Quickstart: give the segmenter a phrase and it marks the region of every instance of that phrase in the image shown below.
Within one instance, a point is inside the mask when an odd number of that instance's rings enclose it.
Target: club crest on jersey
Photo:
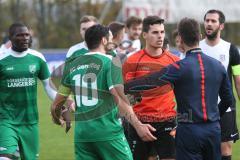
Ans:
[[[221,54],[219,58],[221,62],[225,61],[225,55],[223,54]]]
[[[36,65],[29,65],[29,72],[31,73],[35,73],[36,71]]]

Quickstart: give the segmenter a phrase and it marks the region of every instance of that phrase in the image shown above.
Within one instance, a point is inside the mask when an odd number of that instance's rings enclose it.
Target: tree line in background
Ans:
[[[1,42],[7,35],[9,25],[15,22],[20,21],[26,24],[34,31],[35,35],[39,40],[40,44],[40,48],[67,48],[76,43],[80,41],[79,26],[79,21],[82,16],[88,14],[100,18],[107,3],[100,0],[0,0],[0,24]],[[225,29],[223,33],[223,38],[236,44],[236,45],[240,45],[240,23],[225,24]],[[103,24],[107,24],[112,21],[115,21],[121,9],[122,5],[122,1],[117,1],[111,0],[111,10],[107,12],[105,17],[107,17],[103,19]],[[166,31],[171,42],[172,42],[171,33],[176,27],[176,24],[166,24]]]

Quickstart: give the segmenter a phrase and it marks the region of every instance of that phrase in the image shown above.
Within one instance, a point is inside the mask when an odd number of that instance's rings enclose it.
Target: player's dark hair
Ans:
[[[109,34],[109,28],[99,24],[98,24],[96,25],[95,25],[87,29],[85,35],[85,41],[87,45],[90,50],[98,48],[100,44],[103,37],[106,37],[108,40]]]
[[[161,18],[157,16],[147,16],[147,17],[143,19],[143,29],[142,27],[143,32],[148,32],[150,28],[150,25],[159,24],[163,24],[164,23],[164,19]]]
[[[222,11],[214,9],[210,9],[212,10],[208,10],[204,16],[204,21],[205,21],[207,14],[212,14],[217,13],[219,16],[219,20],[220,24],[226,23],[225,22],[225,16]]]
[[[26,25],[20,22],[15,22],[17,23],[13,23],[9,28],[9,32],[8,30],[9,34],[9,38],[10,38],[15,34],[16,30],[16,28],[23,27],[28,27]]]
[[[178,27],[178,32],[181,38],[185,44],[191,47],[198,44],[200,40],[200,33],[201,35],[200,27],[199,23],[194,19],[188,18],[184,18],[179,22]]]
[[[111,31],[113,35],[113,38],[116,38],[119,32],[124,29],[125,25],[123,23],[117,22],[111,22],[108,26]]]
[[[127,28],[129,28],[134,25],[138,25],[142,24],[142,19],[140,17],[132,16],[128,18],[125,23]]]

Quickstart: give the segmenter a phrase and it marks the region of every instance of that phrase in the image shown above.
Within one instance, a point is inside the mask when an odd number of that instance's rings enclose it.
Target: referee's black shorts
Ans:
[[[176,126],[176,124],[175,120],[172,120],[168,121],[160,122],[148,123],[151,124],[156,130],[156,131],[151,133],[156,137],[157,137],[157,140],[152,142],[146,142],[142,141],[134,129],[130,124],[128,130],[128,135],[127,137],[129,145],[133,154],[133,156],[134,160],[146,160],[152,153],[151,154],[152,149],[155,149],[156,153],[159,157],[161,159],[174,159],[175,157],[175,141],[173,137],[169,134],[172,129]]]

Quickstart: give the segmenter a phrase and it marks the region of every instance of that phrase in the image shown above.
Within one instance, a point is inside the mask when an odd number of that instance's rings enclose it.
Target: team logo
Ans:
[[[219,58],[221,62],[225,61],[225,55],[223,54],[221,54]]]
[[[36,65],[29,65],[29,69],[30,73],[35,73],[36,71]]]

